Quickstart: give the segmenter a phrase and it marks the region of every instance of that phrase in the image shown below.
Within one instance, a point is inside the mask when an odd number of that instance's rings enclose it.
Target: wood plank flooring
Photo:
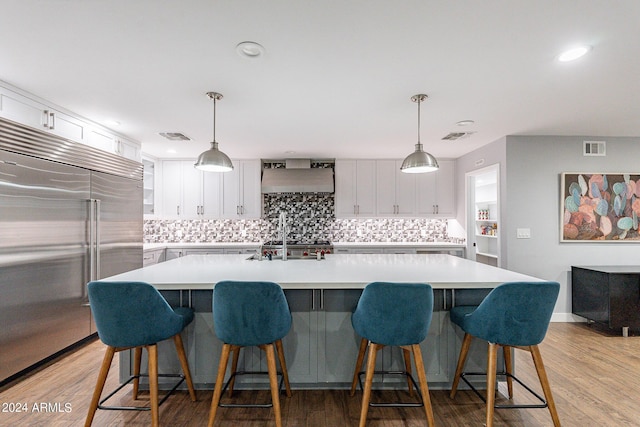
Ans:
[[[637,426],[640,422],[640,337],[624,338],[603,334],[583,324],[567,323],[552,323],[545,340],[540,347],[563,426]],[[0,426],[79,426],[83,425],[105,346],[96,341],[62,358],[24,379],[0,391]],[[351,398],[346,390],[294,390],[291,398],[281,397],[284,426],[357,426],[361,393]],[[431,392],[436,424],[440,426],[483,426],[485,410],[483,403],[469,391],[459,391],[455,400],[449,399],[448,391],[436,390]],[[170,397],[160,409],[161,426],[205,426],[207,421],[212,391],[199,390],[197,403],[191,402],[186,391]],[[426,426],[422,408],[371,408],[367,425],[371,427]],[[216,426],[253,427],[274,425],[271,409],[235,409],[219,408]],[[547,409],[496,410],[495,426],[548,426],[552,423]],[[93,426],[147,426],[150,422],[150,413],[98,410]],[[518,376],[539,393],[540,388],[529,354],[516,350],[516,368]],[[268,401],[270,397],[266,391],[240,391],[237,396],[244,401]],[[521,403],[533,402],[521,387],[515,386],[515,401]],[[118,383],[115,363],[104,390],[111,390]],[[131,389],[129,385],[115,403],[130,404]],[[400,398],[404,392],[374,393],[373,398]],[[26,403],[26,412],[17,412],[16,404],[23,409]]]

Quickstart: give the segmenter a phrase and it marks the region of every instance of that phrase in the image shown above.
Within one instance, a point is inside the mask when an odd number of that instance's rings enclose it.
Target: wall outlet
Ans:
[[[515,236],[519,239],[528,239],[531,237],[531,233],[529,228],[517,228],[517,236]]]

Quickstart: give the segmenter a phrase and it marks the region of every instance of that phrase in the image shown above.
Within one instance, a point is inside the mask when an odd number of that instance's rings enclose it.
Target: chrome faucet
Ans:
[[[286,212],[280,212],[279,221],[279,231],[282,242],[282,260],[287,262],[287,233],[286,216]]]

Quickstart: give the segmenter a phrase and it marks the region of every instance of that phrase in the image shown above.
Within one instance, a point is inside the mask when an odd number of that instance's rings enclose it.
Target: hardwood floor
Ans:
[[[640,337],[625,338],[605,335],[583,324],[567,323],[552,323],[545,340],[540,347],[560,418],[563,426],[638,426],[640,417]],[[15,384],[0,391],[0,426],[83,426],[104,350],[104,345],[96,341],[62,358]],[[358,422],[361,392],[351,399],[347,390],[314,391],[310,390],[294,390],[291,398],[281,397],[284,426],[356,426]],[[483,403],[469,391],[459,390],[455,400],[448,398],[448,391],[437,390],[430,392],[437,426],[483,426],[485,411]],[[207,420],[212,391],[200,390],[197,403],[191,402],[186,391],[170,397],[160,409],[160,423],[165,426],[204,426]],[[370,408],[367,426],[373,427],[426,426],[423,408]],[[252,427],[274,425],[272,410],[219,408],[216,426]],[[551,419],[547,409],[496,410],[495,426],[550,426]],[[93,426],[147,426],[150,422],[150,413],[98,410]],[[516,350],[515,364],[518,377],[537,391],[541,391],[529,354]],[[270,399],[268,390],[254,392],[240,391],[237,396],[245,401],[266,401]],[[521,387],[515,386],[515,402],[525,403],[533,402]],[[115,365],[104,389],[111,390],[118,383]],[[115,402],[121,404],[130,404],[131,389],[130,385]],[[373,397],[395,398],[403,392],[386,392],[383,396],[375,392]],[[500,390],[505,392],[506,386],[501,383]],[[17,412],[17,407],[24,410],[26,404],[26,412]]]

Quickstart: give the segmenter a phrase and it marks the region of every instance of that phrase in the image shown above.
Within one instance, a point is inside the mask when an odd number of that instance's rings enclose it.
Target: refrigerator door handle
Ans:
[[[89,217],[90,225],[90,281],[98,280],[100,277],[100,205],[100,199],[90,199],[90,219]]]
[[[91,281],[95,280],[95,261],[94,257],[95,239],[95,209],[94,207],[95,203],[95,199],[89,199],[89,266],[90,270],[89,275],[89,280]]]
[[[96,228],[96,252],[95,250],[96,258],[96,279],[94,280],[99,280],[101,277],[101,236],[100,232],[101,226],[101,199],[94,199],[96,212],[95,216],[96,222],[95,226]]]

